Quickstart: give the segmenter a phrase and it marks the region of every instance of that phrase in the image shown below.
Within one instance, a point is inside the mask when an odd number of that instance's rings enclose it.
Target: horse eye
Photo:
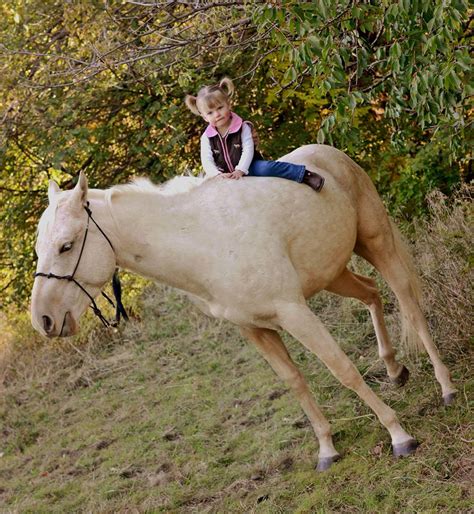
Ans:
[[[72,242],[64,243],[60,250],[60,253],[63,253],[68,251],[72,248],[73,244]]]

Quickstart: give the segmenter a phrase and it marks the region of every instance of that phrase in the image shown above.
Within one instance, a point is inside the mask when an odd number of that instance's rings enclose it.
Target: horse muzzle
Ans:
[[[74,318],[68,310],[62,319],[56,320],[51,316],[45,314],[41,316],[41,321],[36,323],[41,332],[49,338],[56,337],[67,337],[76,334],[78,330],[78,326]]]

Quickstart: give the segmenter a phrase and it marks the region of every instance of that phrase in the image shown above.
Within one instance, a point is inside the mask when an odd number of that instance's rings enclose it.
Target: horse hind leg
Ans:
[[[241,328],[242,334],[256,345],[257,349],[281,379],[287,383],[299,401],[303,410],[309,419],[319,442],[319,457],[317,470],[323,471],[329,468],[336,461],[341,458],[333,445],[330,425],[316,404],[304,378],[293,362],[277,332],[267,329],[253,329]]]
[[[403,317],[419,337],[433,365],[435,376],[441,387],[444,402],[447,406],[453,402],[457,391],[451,380],[450,372],[441,360],[439,353],[429,331],[427,323],[420,304],[419,281],[413,266],[412,260],[397,228],[392,223],[391,230],[380,234],[364,244],[359,243],[356,252],[371,263],[382,275],[397,297]]]
[[[368,308],[371,316],[375,331],[378,345],[379,357],[384,361],[390,381],[398,385],[404,385],[408,379],[409,375],[407,368],[399,363],[395,358],[396,353],[391,343],[384,319],[382,302],[374,280],[351,272],[346,268],[341,275],[325,289],[341,296],[355,298],[363,302]]]
[[[277,305],[277,312],[279,325],[319,357],[337,379],[345,386],[356,392],[361,399],[374,411],[380,421],[390,433],[393,447],[393,452],[395,456],[407,455],[413,453],[417,446],[416,442],[401,426],[394,411],[377,396],[364,381],[358,370],[332,337],[321,322],[303,301],[301,302],[283,302]]]

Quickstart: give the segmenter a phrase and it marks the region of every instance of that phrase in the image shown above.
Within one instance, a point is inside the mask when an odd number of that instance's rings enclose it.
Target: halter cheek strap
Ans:
[[[86,242],[89,229],[90,219],[107,241],[115,254],[114,248],[109,238],[93,218],[92,213],[89,207],[89,202],[83,207],[88,215],[86,227],[78,259],[75,266],[72,274],[62,276],[51,273],[36,272],[33,277],[44,277],[48,279],[52,278],[60,280],[66,280],[75,283],[91,301],[91,307],[94,313],[101,321],[105,327],[112,326],[117,326],[122,316],[126,322],[129,319],[121,300],[121,286],[117,267],[114,273],[112,283],[114,295],[116,300],[116,304],[102,291],[102,295],[107,299],[110,304],[116,308],[115,321],[111,323],[105,318],[91,295],[74,277],[80,263]]]

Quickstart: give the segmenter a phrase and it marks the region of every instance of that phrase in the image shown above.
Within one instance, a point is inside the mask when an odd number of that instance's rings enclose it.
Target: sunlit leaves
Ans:
[[[298,4],[283,2],[279,11],[275,6],[271,10],[271,20],[280,20],[275,39],[279,46],[278,53],[282,62],[288,63],[283,71],[274,65],[271,69],[288,96],[300,86],[301,80],[294,80],[304,74],[314,77],[314,87],[324,91],[337,121],[330,130],[323,119],[318,136],[318,141],[327,141],[331,132],[341,141],[341,135],[352,133],[346,129],[352,122],[354,109],[374,101],[378,96],[388,94],[384,114],[395,127],[416,121],[423,129],[432,129],[434,135],[450,141],[452,159],[462,156],[457,151],[463,147],[452,140],[458,135],[459,119],[466,117],[465,86],[468,82],[471,65],[465,33],[467,26],[467,3],[463,0],[448,2],[438,1],[428,2],[401,0],[397,2],[372,4],[341,1],[334,2],[321,1]],[[278,14],[285,12],[284,23]]]

